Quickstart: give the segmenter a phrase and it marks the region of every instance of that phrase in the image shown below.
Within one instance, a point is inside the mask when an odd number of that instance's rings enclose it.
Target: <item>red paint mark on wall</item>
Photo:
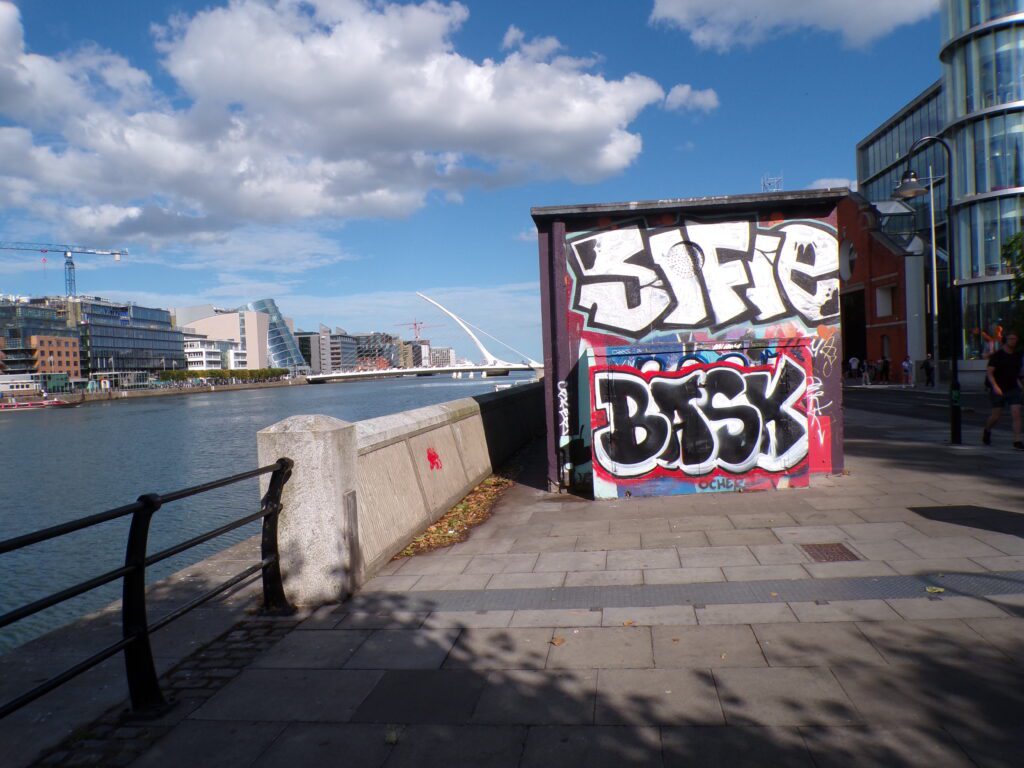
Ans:
[[[438,453],[432,448],[428,448],[426,452],[427,459],[431,470],[438,470],[442,469],[442,462]]]

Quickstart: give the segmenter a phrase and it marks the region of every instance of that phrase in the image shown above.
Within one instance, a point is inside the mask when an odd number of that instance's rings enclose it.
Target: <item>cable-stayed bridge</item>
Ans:
[[[416,294],[432,304],[453,319],[471,339],[483,357],[484,363],[441,367],[396,368],[356,371],[339,371],[308,376],[307,381],[313,384],[333,382],[409,376],[431,376],[448,374],[454,377],[474,377],[478,375],[488,378],[505,376],[513,372],[543,372],[543,365],[518,351],[479,328],[477,330],[520,355],[528,362],[513,363],[500,359],[488,350],[473,331],[468,323],[434,300],[421,293]]]

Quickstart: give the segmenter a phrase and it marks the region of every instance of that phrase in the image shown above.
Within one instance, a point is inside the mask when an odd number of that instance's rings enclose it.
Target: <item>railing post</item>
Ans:
[[[126,549],[125,566],[133,569],[123,578],[122,623],[123,638],[131,641],[124,649],[125,664],[133,714],[137,716],[156,716],[166,711],[168,705],[161,692],[151,649],[146,608],[146,576],[145,572],[149,529],[152,516],[162,505],[160,495],[146,494],[137,498],[142,507],[133,514]]]
[[[278,468],[272,473],[268,490],[262,500],[262,510],[265,515],[262,522],[261,555],[262,560],[263,610],[264,614],[285,616],[294,614],[296,610],[289,602],[284,592],[281,570],[278,542],[278,528],[279,516],[282,508],[281,499],[285,484],[291,476],[293,464],[290,458],[282,458],[277,461]]]

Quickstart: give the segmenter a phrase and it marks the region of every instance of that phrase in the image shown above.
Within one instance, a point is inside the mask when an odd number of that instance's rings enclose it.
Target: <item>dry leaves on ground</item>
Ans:
[[[492,475],[478,485],[462,500],[437,521],[414,539],[406,548],[396,555],[394,559],[408,557],[446,547],[466,540],[469,536],[471,529],[488,519],[495,504],[506,490],[514,485],[514,479],[521,467],[516,458],[501,468],[500,472]]]

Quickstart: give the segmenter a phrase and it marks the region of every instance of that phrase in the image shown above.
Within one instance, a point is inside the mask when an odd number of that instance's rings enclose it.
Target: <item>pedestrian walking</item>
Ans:
[[[860,360],[856,356],[852,356],[849,360],[849,374],[851,378],[856,378],[860,373],[859,366],[860,368]]]
[[[925,382],[927,387],[935,387],[935,366],[930,352],[922,363],[922,369],[925,375]]]
[[[890,360],[883,355],[879,364],[879,374],[878,378],[881,383],[890,383]]]
[[[865,360],[862,366],[862,384],[866,386],[871,386],[871,366],[869,362]]]
[[[901,365],[903,374],[903,387],[914,387],[914,365],[909,355],[904,358],[904,359]]]
[[[1019,450],[1024,450],[1021,432],[1021,408],[1024,397],[1022,390],[1022,353],[1018,346],[1019,336],[1013,331],[1006,335],[1003,346],[989,356],[987,366],[987,379],[991,392],[992,411],[983,429],[982,442],[986,445],[991,445],[991,431],[1001,418],[1004,407],[1010,407],[1013,433],[1013,447]]]

